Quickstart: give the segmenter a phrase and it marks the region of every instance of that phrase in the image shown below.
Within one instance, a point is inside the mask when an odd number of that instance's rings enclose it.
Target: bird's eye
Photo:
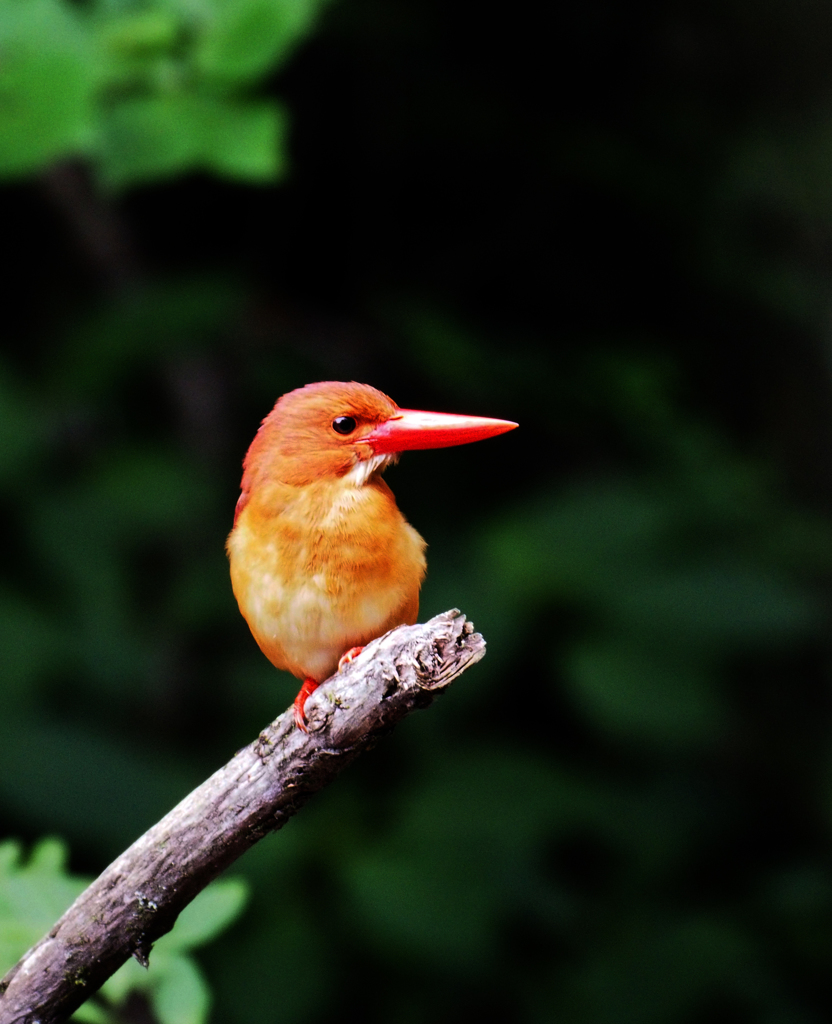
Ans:
[[[356,421],[353,417],[347,416],[339,416],[334,419],[332,423],[333,428],[338,434],[347,435],[353,432],[357,426]]]

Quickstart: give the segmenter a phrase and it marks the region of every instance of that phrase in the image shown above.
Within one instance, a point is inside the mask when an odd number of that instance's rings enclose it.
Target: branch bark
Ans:
[[[428,704],[468,667],[485,656],[485,642],[460,613],[452,609],[419,626],[399,627],[372,643],[344,671],[322,685],[307,701],[308,735],[294,728],[291,711],[285,712],[112,863],[73,904],[51,930],[0,980],[0,1024],[57,1024],[65,1019],[132,955],[146,966],[153,942],[172,928],[179,913],[204,887],[258,840],[280,827],[317,791],[407,714]]]

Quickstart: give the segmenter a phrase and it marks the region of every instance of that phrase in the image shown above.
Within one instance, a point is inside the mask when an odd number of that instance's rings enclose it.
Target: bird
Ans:
[[[495,436],[518,426],[512,421],[399,408],[391,398],[368,384],[329,381],[310,384],[282,395],[262,422],[244,458],[241,488],[227,545],[233,594],[257,644],[272,664],[304,681],[293,704],[296,727],[306,732],[305,700],[320,684],[353,659],[367,643],[397,626],[417,621],[420,588],[426,572],[425,541],[403,516],[381,473],[406,450],[447,447]]]

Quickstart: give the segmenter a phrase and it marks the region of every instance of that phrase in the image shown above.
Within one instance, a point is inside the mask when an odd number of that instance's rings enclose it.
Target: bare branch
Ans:
[[[107,289],[114,294],[123,294],[138,287],[142,281],[139,263],[128,229],[115,204],[96,187],[90,167],[83,162],[66,160],[56,163],[40,176],[45,192],[60,210],[81,252]]]
[[[427,705],[465,669],[485,656],[485,641],[456,610],[439,615],[424,625],[397,628],[369,645],[361,656],[316,691],[307,701],[308,735],[296,730],[288,710],[114,861],[0,983],[0,1024],[57,1024],[65,1019],[132,955],[145,965],[153,942],[172,928],[179,913],[208,883],[262,837],[281,826],[312,795],[409,712]]]

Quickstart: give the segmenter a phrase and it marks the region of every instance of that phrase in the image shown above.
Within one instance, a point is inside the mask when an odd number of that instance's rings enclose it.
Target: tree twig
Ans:
[[[368,645],[363,654],[314,693],[307,701],[308,735],[296,730],[288,710],[124,852],[76,901],[50,931],[0,980],[0,1024],[57,1024],[65,1019],[132,955],[146,966],[153,941],[171,929],[179,913],[208,883],[262,837],[281,826],[313,794],[410,711],[426,706],[465,669],[485,656],[485,641],[456,610],[440,614],[425,624],[399,628]]]
[[[66,160],[54,164],[41,175],[44,191],[60,211],[79,249],[108,291],[117,295],[134,290],[141,284],[141,272],[138,257],[128,228],[114,202],[97,188],[90,167],[81,161]]]

